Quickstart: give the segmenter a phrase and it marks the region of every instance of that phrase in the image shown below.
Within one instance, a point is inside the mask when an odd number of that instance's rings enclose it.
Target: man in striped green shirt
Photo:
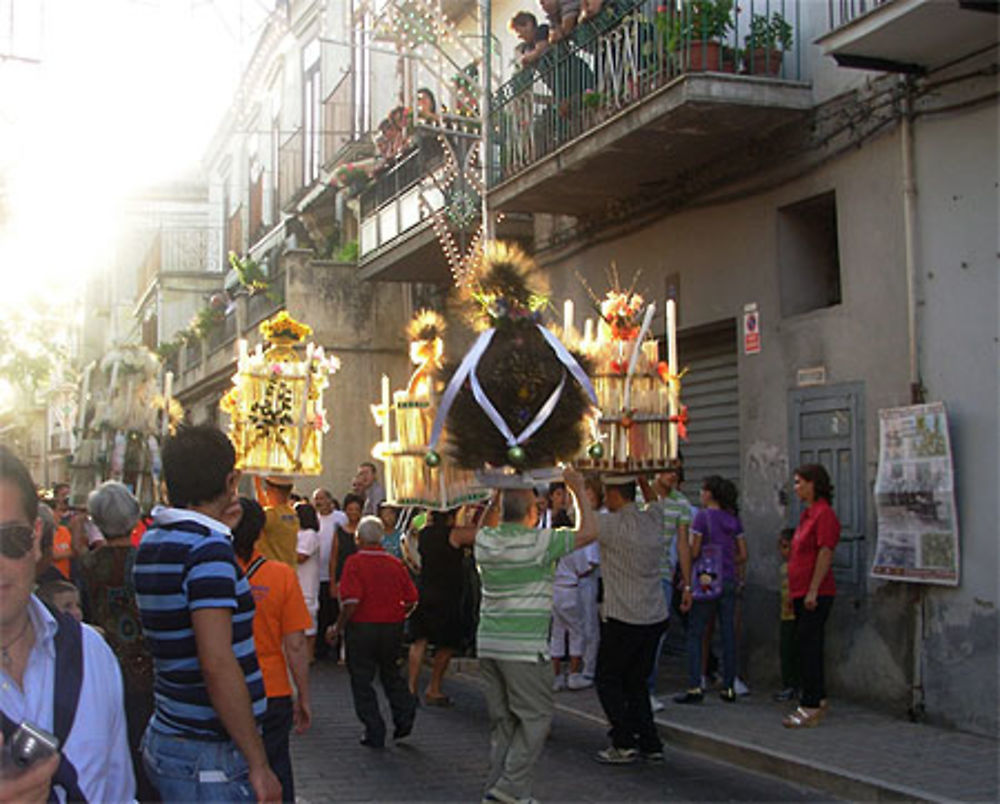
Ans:
[[[582,474],[572,469],[565,469],[564,478],[577,503],[577,528],[537,529],[537,511],[532,489],[505,489],[501,495],[502,524],[480,528],[475,537],[475,555],[482,580],[482,601],[477,647],[481,672],[487,684],[486,694],[491,724],[491,764],[484,801],[514,802],[530,799],[533,769],[543,747],[553,713],[552,672],[547,639],[552,606],[552,584],[556,564],[562,556],[593,541],[598,534],[596,518],[585,500]]]

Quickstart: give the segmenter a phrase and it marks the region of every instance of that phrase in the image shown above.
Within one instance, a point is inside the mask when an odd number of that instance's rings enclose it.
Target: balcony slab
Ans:
[[[490,192],[491,205],[498,210],[559,213],[581,215],[598,213],[616,200],[635,197],[650,187],[660,187],[703,165],[725,156],[730,158],[746,144],[807,115],[813,104],[811,87],[807,83],[711,72],[681,75],[641,101],[610,117],[515,175],[495,185]]]
[[[878,6],[817,40],[823,54],[833,56],[841,66],[909,73],[920,73],[932,70],[961,57],[995,46],[1000,38],[997,13],[1000,7],[996,0],[981,2],[974,0],[893,0]]]

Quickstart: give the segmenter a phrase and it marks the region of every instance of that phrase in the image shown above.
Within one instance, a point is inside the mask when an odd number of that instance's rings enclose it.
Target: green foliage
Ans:
[[[787,50],[791,49],[793,41],[792,27],[779,12],[774,12],[769,19],[765,14],[754,14],[751,20],[747,42],[747,49]]]
[[[733,0],[683,0],[681,6],[675,10],[658,12],[655,19],[656,28],[663,38],[667,50],[673,52],[681,50],[689,44],[695,42],[721,41],[733,27],[732,13],[734,6]]]
[[[155,350],[157,354],[163,362],[168,362],[178,354],[181,347],[181,341],[178,337],[173,340],[160,343]]]
[[[198,311],[194,317],[189,328],[194,333],[197,338],[206,339],[212,332],[223,324],[225,319],[225,315],[224,311],[215,309],[211,307],[205,307]]]
[[[5,381],[25,395],[31,395],[49,379],[56,365],[68,359],[64,347],[52,340],[51,333],[42,320],[19,315],[5,315],[0,320],[0,380]]]
[[[352,264],[357,263],[359,256],[359,244],[355,239],[342,244],[333,256],[334,260],[341,263]]]
[[[272,287],[270,279],[261,266],[250,256],[241,259],[236,253],[231,251],[229,255],[229,262],[237,277],[239,284],[248,291],[251,296],[262,292],[272,303],[278,303],[282,301],[280,289]]]

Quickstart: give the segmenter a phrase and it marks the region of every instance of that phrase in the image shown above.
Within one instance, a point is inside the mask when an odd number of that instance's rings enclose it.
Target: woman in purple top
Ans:
[[[736,694],[733,688],[736,668],[734,617],[738,579],[738,565],[743,565],[747,559],[747,551],[741,523],[737,515],[737,490],[732,482],[714,474],[705,479],[701,493],[702,509],[696,514],[691,527],[691,562],[700,556],[704,546],[715,545],[719,547],[722,588],[721,596],[713,600],[694,600],[690,612],[690,621],[686,639],[689,682],[688,689],[673,697],[676,703],[697,703],[703,700],[704,693],[701,687],[702,639],[707,624],[718,611],[723,647],[723,665],[724,687],[719,696],[726,702],[735,702]]]

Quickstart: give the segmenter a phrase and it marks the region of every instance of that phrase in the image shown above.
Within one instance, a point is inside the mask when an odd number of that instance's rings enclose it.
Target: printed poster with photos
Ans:
[[[875,491],[878,533],[872,576],[883,579],[957,586],[959,582],[959,550],[958,527],[954,496],[953,470],[947,417],[943,402],[880,410],[880,457]]]

